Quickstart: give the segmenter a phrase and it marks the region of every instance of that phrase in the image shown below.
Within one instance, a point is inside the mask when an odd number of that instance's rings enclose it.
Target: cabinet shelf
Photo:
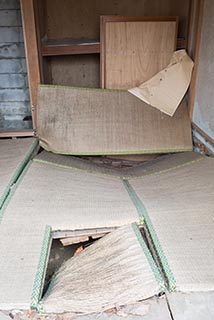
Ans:
[[[75,40],[71,39],[73,40],[65,40],[61,41],[55,40],[51,40],[43,42],[42,49],[42,56],[55,56],[66,55],[85,54],[91,54],[100,53],[100,42],[96,40],[88,40],[83,39],[79,40]]]
[[[100,42],[96,40],[90,40],[86,39],[76,40],[72,39],[72,40],[68,39],[70,40],[55,40],[43,41],[42,49],[41,49],[43,57],[54,56],[66,55],[85,54],[93,54],[100,53]],[[182,38],[178,38],[177,41],[177,49],[185,48],[186,46],[186,40]]]

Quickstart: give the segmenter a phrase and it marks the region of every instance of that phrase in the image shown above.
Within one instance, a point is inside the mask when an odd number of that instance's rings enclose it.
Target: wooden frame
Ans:
[[[100,53],[100,46],[99,42],[95,43],[85,42],[73,43],[69,41],[63,41],[65,42],[59,41],[53,41],[47,43],[42,46],[42,56],[58,56],[65,55],[86,54],[91,54]]]
[[[193,122],[192,121],[192,126],[193,130],[194,130],[200,134],[202,138],[203,138],[209,143],[213,146],[214,146],[214,139],[213,139],[210,137],[201,129]]]
[[[29,86],[30,98],[32,117],[33,129],[36,130],[36,119],[37,99],[38,85],[41,81],[40,66],[39,50],[37,42],[37,34],[35,17],[34,6],[34,0],[21,0],[20,5],[21,3],[21,9],[22,19],[24,38],[26,57],[28,77]]]
[[[191,48],[191,44],[193,36],[194,20],[194,15],[196,4],[195,0],[190,0],[189,8],[188,21],[188,25],[187,42],[187,46],[186,48],[189,55],[191,56],[191,52],[190,54]]]
[[[188,106],[189,110],[189,114],[191,121],[192,121],[194,109],[195,96],[196,92],[197,74],[198,72],[199,56],[201,39],[201,35],[203,18],[203,14],[204,0],[198,0],[198,4],[197,8],[199,13],[195,15],[195,19],[197,22],[195,40],[194,42],[195,46],[193,54],[194,66],[192,78],[189,91],[189,101]],[[189,32],[189,43],[188,48],[190,51],[190,41],[191,41],[190,37],[193,37],[192,32],[192,28],[194,27],[190,27]],[[196,9],[196,5],[195,0],[193,0],[192,6],[192,16],[193,16],[194,15],[193,11],[197,10]],[[192,17],[192,18],[192,21],[194,18]],[[193,25],[193,21],[192,22]]]
[[[176,16],[146,16],[140,17],[132,16],[128,17],[124,16],[101,16],[100,19],[100,84],[101,88],[105,88],[105,36],[106,38],[105,31],[105,27],[106,23],[111,22],[129,22],[152,21],[176,21],[177,23],[174,43],[174,47],[176,50],[177,41],[178,21],[178,17]]]
[[[41,54],[43,57],[56,56],[70,55],[83,54],[93,54],[100,53],[100,43],[98,42],[99,43],[89,44],[91,43],[85,44],[74,44],[76,45],[68,44],[65,45],[61,43],[62,44],[55,45],[57,44],[44,44],[41,48]],[[176,45],[177,49],[185,49],[187,45],[187,41],[185,39],[181,38],[177,38],[177,43]]]
[[[18,132],[0,132],[0,138],[18,137],[30,137],[34,136],[34,132],[32,131],[22,131]]]

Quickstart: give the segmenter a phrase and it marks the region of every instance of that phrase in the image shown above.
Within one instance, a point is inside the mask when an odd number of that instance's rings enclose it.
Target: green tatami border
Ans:
[[[165,279],[167,284],[170,291],[176,291],[176,280],[170,267],[166,257],[160,243],[157,235],[151,221],[147,211],[144,205],[130,184],[128,180],[123,180],[124,185],[129,195],[139,214],[139,216],[144,218],[144,221],[146,226],[148,230],[149,235],[156,254],[161,267],[163,269],[163,273],[166,279]]]

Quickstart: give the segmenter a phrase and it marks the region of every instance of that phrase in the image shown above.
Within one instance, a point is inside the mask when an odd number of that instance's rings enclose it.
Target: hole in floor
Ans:
[[[42,296],[43,297],[47,291],[52,278],[54,274],[60,267],[63,263],[75,255],[76,255],[87,247],[94,243],[96,241],[100,239],[101,237],[94,239],[92,237],[88,237],[88,241],[79,242],[74,244],[68,245],[63,245],[60,239],[52,239],[52,241],[49,258],[47,267]],[[66,243],[66,239],[71,239],[69,238],[65,238],[61,240],[65,243]]]

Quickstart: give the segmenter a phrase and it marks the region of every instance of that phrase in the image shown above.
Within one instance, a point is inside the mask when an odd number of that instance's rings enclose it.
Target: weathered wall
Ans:
[[[30,114],[30,108],[28,86],[23,37],[21,22],[21,17],[19,0],[0,0],[0,131],[8,131],[28,129],[31,125],[31,122],[22,120]]]
[[[205,1],[202,30],[201,44],[198,71],[196,90],[195,104],[194,107],[193,122],[200,128],[209,136],[214,139],[214,17],[214,0],[205,0]]]

